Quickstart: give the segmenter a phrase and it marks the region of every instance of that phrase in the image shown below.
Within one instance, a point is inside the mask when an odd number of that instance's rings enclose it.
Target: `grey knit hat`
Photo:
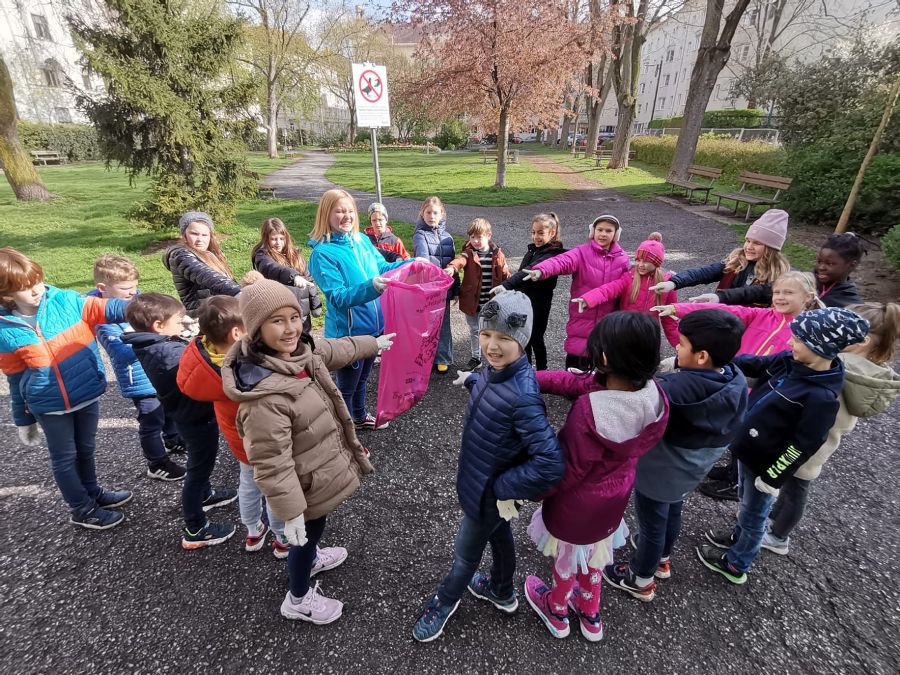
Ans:
[[[179,229],[182,236],[189,225],[194,222],[201,222],[205,224],[209,227],[210,231],[214,231],[214,226],[213,221],[210,215],[204,212],[194,211],[190,211],[184,213],[179,220]]]
[[[385,220],[389,220],[387,211],[385,206],[378,202],[373,202],[368,208],[367,215],[370,216],[375,212],[379,212],[384,215]]]
[[[824,358],[833,359],[848,346],[862,342],[869,333],[869,322],[848,309],[831,307],[802,312],[790,324],[791,333],[816,354]]]
[[[508,335],[517,341],[524,350],[531,337],[533,322],[533,312],[530,299],[523,293],[516,291],[509,291],[498,295],[483,306],[479,315],[479,330],[495,330]]]
[[[301,308],[295,296],[287,286],[272,280],[262,279],[243,288],[238,296],[239,308],[244,324],[244,328],[251,339],[255,338],[263,322],[277,310],[286,307],[292,307],[302,314]]]

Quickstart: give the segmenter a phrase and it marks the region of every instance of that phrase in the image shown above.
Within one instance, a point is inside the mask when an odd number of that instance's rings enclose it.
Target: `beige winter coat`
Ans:
[[[303,342],[289,360],[266,356],[260,366],[247,359],[247,338],[238,341],[226,355],[221,371],[224,391],[228,397],[240,403],[236,423],[258,486],[279,519],[288,520],[303,514],[308,521],[332,512],[359,487],[361,475],[372,473],[374,469],[357,437],[351,417],[343,399],[329,372],[377,354],[376,338],[368,336],[317,340],[315,353]]]

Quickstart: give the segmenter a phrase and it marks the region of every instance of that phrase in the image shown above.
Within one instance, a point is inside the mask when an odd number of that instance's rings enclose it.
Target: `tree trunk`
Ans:
[[[561,136],[563,148],[567,148],[568,136],[570,132],[571,122],[570,112],[566,107],[563,118],[563,122],[561,130]]]
[[[601,71],[602,83],[598,97],[594,100],[587,112],[589,116],[588,145],[587,143],[587,156],[591,158],[598,147],[598,141],[600,121],[603,109],[612,85],[612,71],[605,73]]]
[[[618,119],[615,136],[613,143],[611,158],[607,166],[608,169],[628,168],[629,164],[628,158],[632,133],[632,128],[636,110],[634,97],[627,95],[620,98],[618,105]]]
[[[504,104],[501,108],[499,123],[497,145],[497,170],[495,183],[495,187],[506,187],[506,155],[508,147],[508,129],[509,125],[508,114],[508,106]]]
[[[580,115],[580,107],[581,97],[580,95],[576,95],[573,105],[573,114],[572,118],[574,122],[573,135],[573,140],[571,152],[574,156],[577,151],[578,122]]]
[[[266,127],[267,131],[267,149],[269,158],[278,158],[278,149],[277,147],[278,137],[277,114],[278,110],[275,92],[275,82],[271,80],[267,84],[267,123]]]
[[[26,152],[20,143],[16,127],[17,115],[11,77],[4,60],[0,56],[0,165],[18,201],[48,201],[54,197],[45,187],[32,163],[30,155]]]

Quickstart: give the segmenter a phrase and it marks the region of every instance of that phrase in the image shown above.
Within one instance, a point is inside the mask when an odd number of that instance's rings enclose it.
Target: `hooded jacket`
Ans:
[[[629,263],[628,256],[618,243],[614,242],[608,250],[591,240],[568,251],[537,264],[532,268],[540,271],[543,277],[571,274],[571,298],[582,297],[589,291],[617,279],[628,269]],[[586,352],[587,339],[594,326],[606,315],[617,309],[616,301],[612,299],[580,314],[577,305],[569,303],[564,350],[568,354],[580,356]]]
[[[214,295],[223,295],[236,296],[240,291],[240,287],[235,280],[213,269],[182,244],[178,243],[168,248],[163,255],[164,266],[171,272],[174,285],[181,301],[187,312],[195,312],[201,301]]]
[[[102,323],[124,321],[125,302],[121,300],[86,297],[76,292],[48,285],[36,311],[34,327],[0,306],[0,369],[8,378],[13,420],[17,426],[27,426],[35,423],[34,415],[66,411],[100,397],[106,389],[105,371],[96,345],[94,329]]]
[[[465,314],[472,316],[477,316],[481,292],[482,278],[482,269],[479,254],[468,242],[463,248],[461,253],[447,265],[457,272],[464,271],[459,293],[459,309]],[[500,248],[491,241],[488,246],[492,254],[491,288],[499,285],[510,275],[505,256]]]
[[[325,337],[330,338],[365,335],[378,336],[384,331],[384,319],[378,299],[379,293],[371,283],[374,277],[402,265],[405,261],[389,263],[380,255],[367,237],[356,234],[332,234],[324,241],[311,240],[307,243],[313,248],[309,263],[309,269],[317,285],[325,296],[328,307],[325,318]]]
[[[661,322],[663,331],[669,343],[674,347],[679,343],[679,334],[677,322],[673,317],[663,317],[659,319],[656,314],[649,312],[650,308],[657,305],[673,304],[677,303],[677,292],[673,291],[663,294],[659,294],[649,291],[650,286],[655,285],[654,277],[650,275],[639,276],[639,287],[636,299],[632,302],[631,298],[634,275],[638,274],[637,269],[633,267],[615,280],[585,293],[583,297],[588,307],[594,307],[612,301],[618,301],[618,309],[647,313]],[[672,272],[664,272],[664,280],[670,280]]]
[[[772,287],[768,284],[753,284],[753,285],[736,288],[725,291],[717,290],[720,302],[731,305],[735,304],[765,306],[770,306],[772,301]],[[852,280],[848,280],[825,287],[820,282],[816,282],[818,297],[826,307],[846,307],[864,302],[856,285]]]
[[[467,515],[477,519],[482,516],[485,503],[491,499],[536,499],[559,481],[564,471],[562,451],[552,427],[547,419],[545,404],[539,393],[534,372],[526,357],[522,357],[499,372],[488,366],[478,374],[471,374],[466,382],[470,397],[467,408],[458,467],[457,492],[460,504]]]
[[[391,226],[386,226],[384,232],[380,235],[376,234],[374,227],[370,226],[365,229],[365,233],[376,247],[376,248],[396,254],[399,258],[404,260],[409,258],[409,254],[406,250],[402,240],[394,234]]]
[[[304,319],[305,330],[309,331],[309,316],[322,316],[322,304],[319,292],[304,260],[298,253],[301,270],[279,263],[270,256],[261,245],[253,251],[252,262],[253,268],[261,273],[265,278],[277,281],[291,288],[298,300]],[[298,276],[304,278],[310,285],[300,287],[294,286],[294,279]]]
[[[773,308],[746,307],[739,305],[726,305],[715,303],[675,303],[676,316],[681,319],[688,313],[703,309],[721,309],[738,317],[744,324],[745,328],[738,353],[759,356],[765,356],[778,353],[788,349],[791,335],[790,324],[794,317],[777,311]]]
[[[420,215],[417,221],[413,236],[413,242],[414,256],[425,258],[442,269],[446,268],[456,255],[455,243],[452,237],[446,230],[446,220],[442,219],[436,227],[432,227],[424,222]],[[448,298],[455,298],[459,291],[459,276],[454,274],[454,284],[448,292]]]
[[[843,353],[838,356],[844,364],[845,378],[839,401],[839,409],[834,423],[829,431],[825,442],[811,458],[796,470],[795,477],[804,480],[814,480],[820,475],[823,465],[837,449],[844,434],[854,430],[859,418],[868,418],[885,411],[900,394],[900,376],[888,366],[876,364],[854,353]]]
[[[549,312],[553,297],[553,293],[558,283],[558,278],[554,276],[534,282],[524,282],[525,272],[530,270],[539,263],[566,252],[562,242],[556,240],[539,247],[534,244],[529,244],[520,264],[519,270],[501,285],[508,290],[518,290],[528,296],[532,303],[532,307],[537,311],[542,308]]]
[[[669,418],[663,439],[638,460],[635,483],[635,490],[653,500],[672,503],[682,501],[700,482],[723,453],[743,421],[748,401],[747,381],[739,369],[730,363],[720,370],[684,368],[673,372],[660,374],[657,379],[669,402]]]
[[[633,486],[638,458],[656,445],[663,436],[669,415],[669,405],[661,388],[652,380],[639,392],[610,391],[595,382],[593,377],[573,374],[565,371],[537,371],[536,376],[542,392],[576,399],[558,436],[566,459],[565,477],[543,498],[543,521],[548,531],[559,540],[578,545],[589,545],[605,539],[616,530],[625,511]]]
[[[838,401],[844,379],[843,363],[839,358],[834,360],[828,371],[816,371],[794,360],[789,351],[766,357],[740,355],[733,360],[746,376],[758,378],[750,396],[747,415],[731,446],[733,454],[767,484],[778,488],[821,447],[835,421],[839,406]]]
[[[249,337],[245,336],[233,345],[224,359],[221,371],[224,391],[229,398],[240,403],[236,423],[257,485],[278,518],[287,521],[302,514],[308,520],[319,518],[333,511],[360,486],[360,476],[374,472],[367,452],[359,442],[348,409],[328,370],[335,370],[378,353],[376,339],[370,336],[316,341],[314,350],[304,341],[289,359],[264,356],[259,366],[248,358]]]

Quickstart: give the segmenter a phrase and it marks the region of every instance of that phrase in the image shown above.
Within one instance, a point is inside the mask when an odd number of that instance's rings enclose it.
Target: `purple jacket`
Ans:
[[[583,297],[588,291],[618,279],[629,267],[628,256],[618,243],[613,243],[609,250],[604,249],[592,240],[554,257],[540,263],[532,268],[542,272],[543,277],[572,274],[571,298]],[[579,314],[577,305],[570,303],[564,348],[566,353],[579,356],[586,352],[587,339],[594,326],[605,316],[617,308],[616,298],[592,307]]]
[[[566,470],[563,479],[543,499],[543,521],[548,531],[558,539],[572,544],[587,545],[603,540],[616,530],[625,511],[633,486],[638,458],[649,451],[662,439],[669,416],[669,403],[661,389],[653,380],[640,392],[612,392],[597,384],[592,376],[575,375],[564,371],[536,371],[541,392],[576,399],[558,436],[565,456]],[[620,436],[619,440],[612,440],[609,436]]]

